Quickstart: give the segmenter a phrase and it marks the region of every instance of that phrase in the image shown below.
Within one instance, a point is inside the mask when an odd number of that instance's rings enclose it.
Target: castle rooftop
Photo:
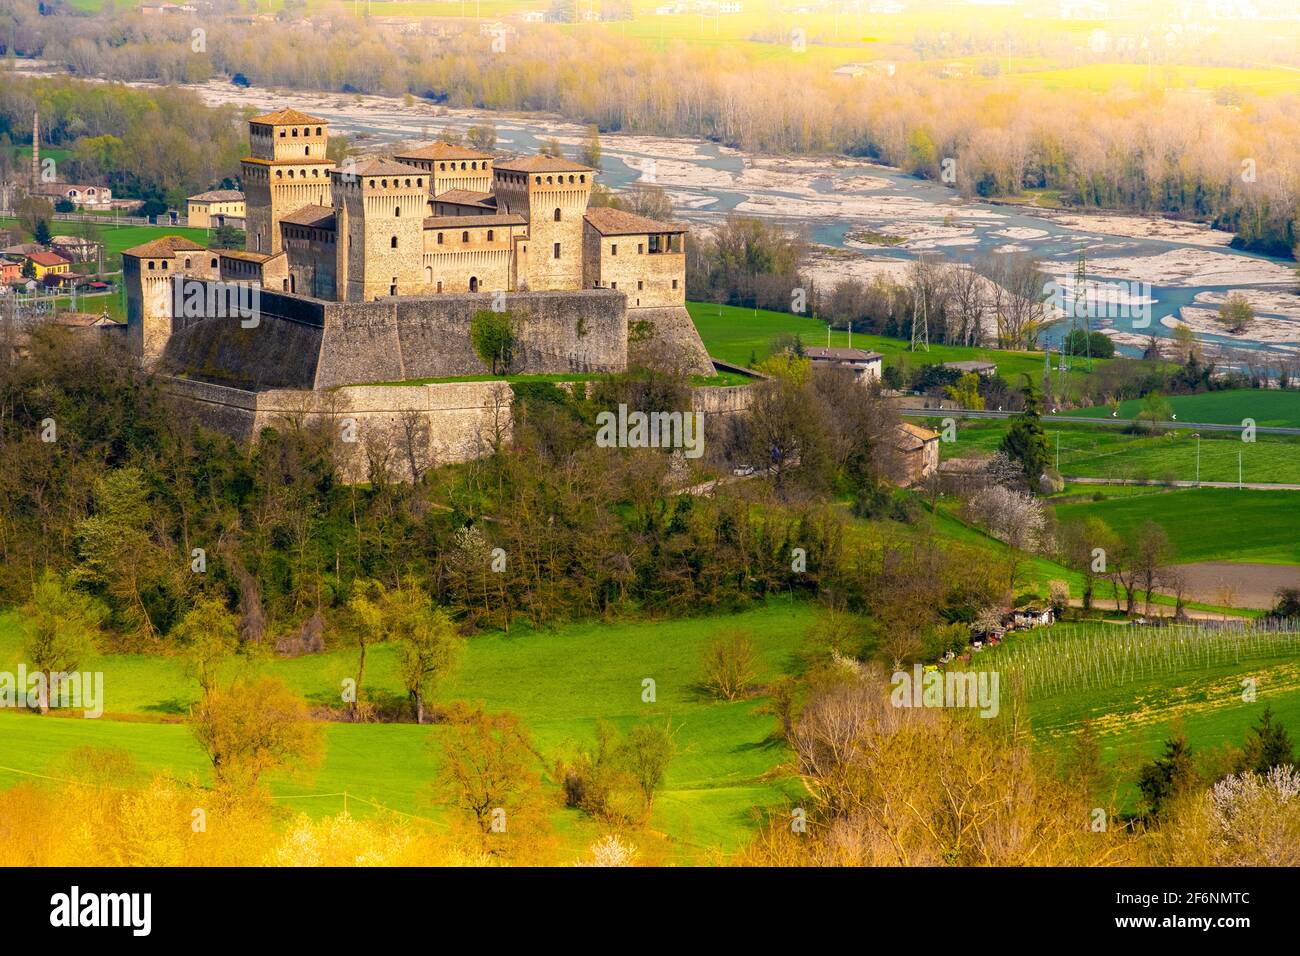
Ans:
[[[327,229],[335,229],[335,213],[333,208],[319,205],[309,204],[293,212],[283,216],[280,221],[289,224],[307,227]]]
[[[478,160],[491,159],[493,154],[442,141],[438,141],[427,145],[399,151],[394,154],[396,159],[445,160]]]
[[[387,158],[378,156],[367,156],[359,159],[353,163],[336,167],[334,172],[341,175],[350,174],[356,176],[395,175],[402,176],[409,175],[428,176],[428,171]]]
[[[530,173],[543,172],[593,172],[592,168],[588,166],[562,158],[534,155],[499,161],[495,164],[495,168],[499,170]]]
[[[165,236],[126,250],[121,254],[141,258],[172,258],[178,252],[185,252],[206,251],[203,246],[186,238],[178,236]]]
[[[585,220],[599,233],[606,236],[659,234],[670,233],[683,233],[687,230],[683,224],[659,221],[610,207],[592,207],[585,214]]]
[[[461,189],[451,189],[438,194],[433,197],[435,202],[443,202],[456,205],[481,207],[486,208],[496,208],[496,199],[493,194]]]
[[[326,121],[292,108],[287,108],[267,113],[253,118],[249,122],[253,124],[270,125],[274,126],[287,125],[324,124]]]

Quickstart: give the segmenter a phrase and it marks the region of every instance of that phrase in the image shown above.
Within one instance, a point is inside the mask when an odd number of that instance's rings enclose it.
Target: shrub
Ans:
[[[756,680],[757,655],[753,642],[746,632],[736,631],[719,638],[709,647],[704,660],[704,686],[718,699],[732,701],[746,695]]]

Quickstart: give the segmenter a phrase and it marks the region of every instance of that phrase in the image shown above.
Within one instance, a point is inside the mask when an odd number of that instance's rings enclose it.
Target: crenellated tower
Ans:
[[[274,256],[281,251],[280,219],[308,205],[330,206],[330,174],[333,164],[326,156],[328,137],[328,122],[293,109],[284,109],[250,119],[250,155],[241,160],[242,181],[246,204],[246,251]]]
[[[427,171],[390,160],[371,157],[334,169],[331,174],[336,237],[336,294],[341,301],[361,302],[392,295],[414,295],[424,291],[423,248],[423,226],[429,185]]]
[[[494,188],[499,212],[521,214],[528,220],[528,238],[521,241],[519,261],[525,264],[521,271],[529,289],[536,291],[579,290],[584,286],[582,253],[585,215],[592,187],[593,171],[590,167],[564,159],[545,156],[532,156],[495,163]]]

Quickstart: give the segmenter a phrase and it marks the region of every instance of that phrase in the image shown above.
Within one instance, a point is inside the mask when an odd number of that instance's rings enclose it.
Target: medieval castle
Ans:
[[[130,349],[155,370],[214,427],[249,437],[285,406],[309,415],[335,415],[345,405],[379,422],[418,412],[431,426],[430,454],[441,459],[469,457],[481,415],[463,413],[499,404],[501,382],[444,383],[391,387],[436,378],[483,378],[488,370],[471,345],[470,324],[482,310],[508,311],[515,335],[509,372],[558,374],[622,371],[630,360],[708,376],[715,371],[685,309],[685,227],[606,207],[588,207],[596,171],[571,160],[541,155],[510,159],[444,142],[336,164],[327,157],[328,123],[290,108],[251,119],[249,155],[241,161],[247,212],[245,250],[211,249],[181,237],[164,237],[123,253]],[[254,322],[182,307],[181,288],[256,288],[258,307]]]

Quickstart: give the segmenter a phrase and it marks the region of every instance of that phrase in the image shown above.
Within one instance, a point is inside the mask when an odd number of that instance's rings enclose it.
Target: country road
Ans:
[[[914,417],[990,419],[1005,419],[1020,414],[1014,411],[1002,411],[930,408],[922,406],[899,404],[899,412],[906,417]],[[1177,429],[1189,429],[1211,431],[1240,432],[1243,426],[1235,424],[1170,421],[1149,423],[1165,430]],[[1040,417],[1043,422],[1096,424],[1119,426],[1133,425],[1133,420],[1117,418],[1100,418],[1045,414]],[[1255,426],[1255,432],[1259,434],[1300,435],[1300,427]]]

